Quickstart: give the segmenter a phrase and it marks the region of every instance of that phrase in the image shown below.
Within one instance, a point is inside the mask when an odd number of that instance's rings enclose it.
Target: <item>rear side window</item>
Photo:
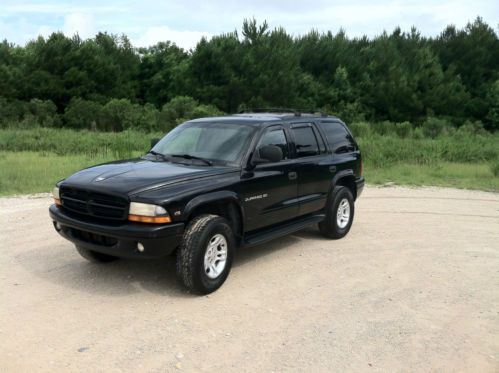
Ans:
[[[312,127],[308,126],[306,127],[299,127],[291,129],[293,133],[295,141],[296,152],[298,157],[302,157],[313,156],[319,154],[319,148],[315,134]]]
[[[336,122],[320,122],[319,125],[321,129],[322,129],[333,152],[337,154],[352,152],[356,150],[355,142],[352,137],[346,129],[342,123]]]

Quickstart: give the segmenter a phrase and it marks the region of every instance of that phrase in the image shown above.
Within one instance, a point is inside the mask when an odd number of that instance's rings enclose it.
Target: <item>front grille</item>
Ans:
[[[72,188],[62,187],[60,191],[60,197],[63,208],[71,212],[82,215],[105,219],[116,220],[125,220],[128,213],[128,202],[124,199],[119,197]]]
[[[97,245],[110,247],[117,244],[117,239],[112,237],[105,236],[89,232],[83,231],[74,228],[70,228],[70,234],[76,239]]]

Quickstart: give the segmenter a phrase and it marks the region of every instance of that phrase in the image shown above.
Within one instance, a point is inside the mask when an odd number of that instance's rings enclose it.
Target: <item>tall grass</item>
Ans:
[[[372,135],[368,137],[358,137],[357,140],[361,148],[364,159],[375,167],[382,167],[398,163],[410,163],[422,165],[429,165],[439,161],[467,163],[487,163],[494,162],[499,159],[499,136],[495,135],[484,136],[478,135],[470,137],[458,136],[443,136],[435,139],[425,138],[420,139],[408,138],[402,139],[391,136]]]
[[[36,129],[24,130],[8,129],[0,130],[0,151],[8,151],[17,152],[22,151],[47,152],[59,155],[73,155],[77,154],[92,157],[102,157],[107,158],[112,157],[117,159],[128,158],[135,152],[145,152],[149,150],[151,138],[164,136],[160,133],[147,133],[130,130],[116,133],[110,132],[97,132],[84,130],[80,131],[65,129],[41,128],[34,128]]]
[[[388,181],[404,184],[425,185],[439,185],[492,190],[499,190],[499,134],[488,134],[457,131],[442,134],[434,138],[425,138],[419,128],[414,129],[406,123],[396,124],[385,123],[375,130],[367,123],[351,125],[361,148],[365,165],[366,180],[370,183],[382,183]],[[118,133],[108,133],[59,129],[38,128],[27,130],[5,129],[0,130],[0,195],[48,191],[54,182],[84,167],[112,160],[130,158],[146,153],[150,148],[150,138],[161,137],[162,133],[147,133],[135,131],[126,131]]]

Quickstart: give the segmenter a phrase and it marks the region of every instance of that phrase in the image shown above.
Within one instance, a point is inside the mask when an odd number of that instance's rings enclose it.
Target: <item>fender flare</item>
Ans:
[[[353,177],[355,182],[355,174],[353,170],[352,169],[348,169],[346,170],[342,170],[336,173],[332,179],[330,189],[328,195],[328,204],[330,199],[332,197],[332,193],[339,180],[348,177]],[[355,193],[354,197],[355,199],[356,191],[353,192]]]
[[[228,200],[235,203],[239,209],[242,218],[244,222],[244,211],[241,204],[237,194],[232,191],[218,191],[200,195],[190,200],[186,205],[183,211],[182,216],[186,221],[193,211],[198,207],[208,203],[221,201]]]
[[[346,177],[350,176],[354,176],[355,178],[355,175],[352,169],[346,169],[348,170],[343,170],[336,173],[332,179],[332,185],[333,189],[334,187],[340,179]]]

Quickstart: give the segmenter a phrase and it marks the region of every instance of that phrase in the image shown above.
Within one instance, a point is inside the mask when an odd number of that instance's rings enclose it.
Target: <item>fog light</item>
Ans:
[[[143,244],[139,242],[138,244],[137,242],[137,248],[139,252],[143,252],[145,249],[144,245]]]

